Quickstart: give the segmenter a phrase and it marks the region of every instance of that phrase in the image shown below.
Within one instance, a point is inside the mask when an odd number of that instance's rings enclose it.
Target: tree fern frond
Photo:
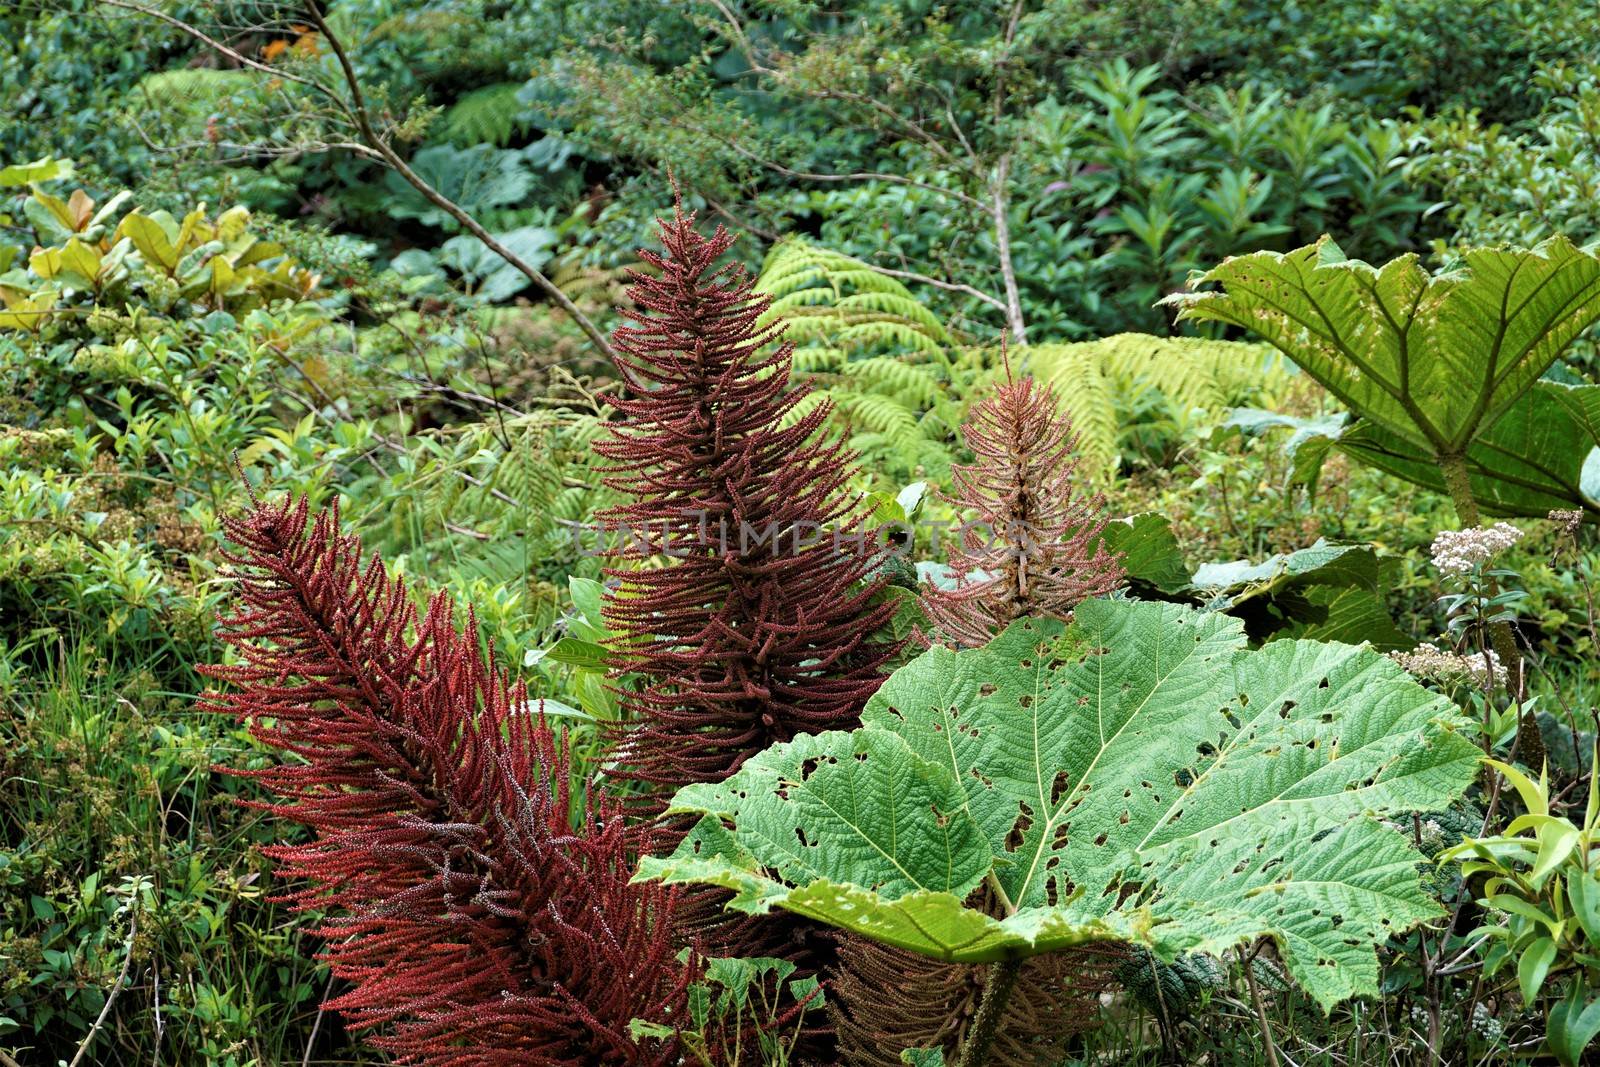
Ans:
[[[1033,373],[1055,390],[1062,411],[1071,421],[1079,437],[1078,451],[1086,472],[1098,478],[1109,477],[1119,462],[1118,438],[1120,430],[1115,391],[1104,369],[1104,353],[1091,342],[1086,344],[1042,345],[1029,347],[1026,351]]]
[[[925,365],[909,364],[892,357],[875,357],[846,363],[841,368],[842,375],[867,383],[892,396],[920,407],[928,407],[934,402],[939,390],[939,382]]]
[[[809,347],[796,352],[793,365],[796,372],[813,374],[841,372],[845,367],[849,354],[841,348]],[[790,337],[795,336],[791,330]]]
[[[918,420],[916,414],[895,398],[874,393],[835,393],[830,395],[842,417],[853,426],[860,426],[885,435],[895,441],[904,441],[917,438]]]

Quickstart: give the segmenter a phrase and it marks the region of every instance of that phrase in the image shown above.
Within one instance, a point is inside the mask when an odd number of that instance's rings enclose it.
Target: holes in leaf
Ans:
[[[1007,836],[1005,846],[1006,851],[1014,851],[1022,846],[1026,834],[1031,827],[1033,820],[1033,811],[1027,803],[1020,803],[1020,814],[1013,824]]]
[[[1024,694],[1018,698],[1019,706],[1024,709],[1028,709],[1032,707],[1033,703],[1033,696],[1030,694]]]
[[[997,685],[986,683],[979,688],[979,696],[986,697],[992,696],[997,690]]]
[[[1094,839],[1093,843],[1097,846],[1104,846],[1108,840],[1108,833],[1101,833]]]
[[[1288,719],[1293,709],[1297,706],[1296,701],[1292,700],[1287,700],[1279,707],[1278,715],[1280,719]]]
[[[1054,777],[1050,797],[1051,807],[1058,806],[1070,783],[1066,770],[1059,770]]]

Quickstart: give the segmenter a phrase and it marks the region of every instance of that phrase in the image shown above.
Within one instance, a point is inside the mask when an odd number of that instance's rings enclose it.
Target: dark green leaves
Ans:
[[[1327,237],[1317,243],[1285,254],[1262,252],[1227,260],[1197,280],[1222,283],[1224,291],[1175,295],[1181,317],[1225,322],[1254,331],[1270,341],[1363,418],[1410,443],[1442,455],[1461,455],[1479,432],[1502,416],[1583,330],[1600,317],[1600,259],[1559,236],[1530,249],[1480,249],[1466,253],[1466,270],[1430,276],[1412,254],[1377,267],[1347,258]]]

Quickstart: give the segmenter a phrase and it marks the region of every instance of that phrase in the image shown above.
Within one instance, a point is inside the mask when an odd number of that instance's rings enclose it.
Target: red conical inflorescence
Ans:
[[[574,803],[566,747],[482,653],[470,618],[465,634],[454,627],[450,600],[437,595],[420,618],[409,590],[375,559],[364,565],[356,539],[341,535],[336,508],[311,517],[304,499],[263,506],[229,524],[240,607],[221,627],[242,663],[207,669],[228,687],[207,697],[206,706],[249,724],[253,737],[286,758],[263,768],[240,771],[276,797],[257,806],[310,830],[307,842],[269,848],[281,874],[302,883],[286,897],[298,909],[323,911],[324,957],[350,989],[329,1004],[402,1063],[472,1067],[678,1063],[682,1052],[672,1040],[636,1040],[628,1030],[633,1019],[681,1025],[694,966],[679,962],[672,936],[678,897],[655,884],[630,884],[636,840],[610,806]]]
[[[654,273],[634,272],[629,294],[639,309],[614,336],[629,394],[614,401],[621,417],[598,450],[615,464],[608,482],[633,499],[602,517],[629,539],[618,555],[633,566],[611,570],[621,586],[608,597],[606,616],[625,637],[620,666],[644,680],[640,692],[624,694],[630,722],[617,747],[617,775],[644,785],[647,809],[658,810],[678,785],[724,779],[752,755],[798,734],[854,726],[896,646],[875,637],[894,611],[875,596],[882,582],[867,576],[879,559],[845,489],[850,455],[818,434],[828,413],[822,406],[795,416],[804,393],[790,384],[791,345],[776,343],[780,331],[756,325],[767,304],[736,264],[717,265],[735,238],[720,227],[708,238],[699,234],[680,204],[672,220],[659,223],[665,254],[641,253]]]
[[[923,602],[937,631],[960,646],[977,647],[987,643],[1011,622],[1025,616],[1067,618],[1076,603],[1117,589],[1123,581],[1123,566],[1099,541],[1105,525],[1103,496],[1082,493],[1077,484],[1076,436],[1067,417],[1059,413],[1052,390],[1038,387],[1031,378],[1008,380],[997,387],[996,394],[974,406],[961,431],[975,458],[973,465],[953,467],[957,509],[977,516],[950,545],[947,558],[957,581],[953,589],[926,589]]]

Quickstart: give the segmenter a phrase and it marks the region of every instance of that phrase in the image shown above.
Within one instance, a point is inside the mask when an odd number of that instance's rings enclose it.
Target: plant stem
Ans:
[[[1270,1026],[1253,968],[1256,953],[1252,952],[1244,961],[1243,969],[1255,1011],[1269,1067],[1279,1067],[1279,1060],[1272,1035]]]
[[[1019,958],[1014,960],[1004,960],[991,965],[986,976],[983,992],[972,1030],[962,1050],[958,1067],[982,1067],[987,1061],[1003,1013],[1018,979],[1023,960]]]

